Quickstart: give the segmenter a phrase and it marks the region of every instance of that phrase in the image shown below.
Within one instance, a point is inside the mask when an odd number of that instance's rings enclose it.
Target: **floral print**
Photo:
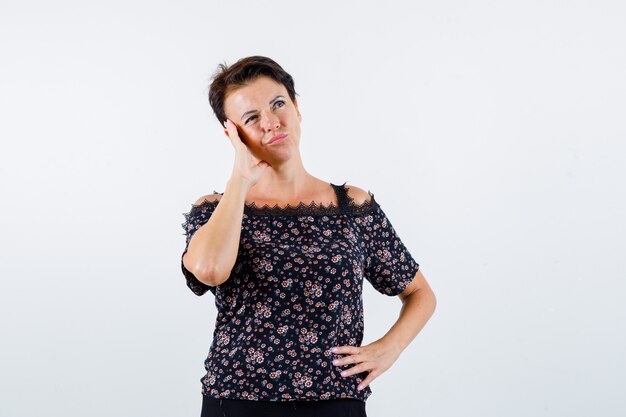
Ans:
[[[362,289],[364,277],[380,293],[390,296],[397,295],[409,285],[419,268],[371,192],[369,200],[357,205],[348,194],[344,184],[340,185],[330,184],[336,192],[338,203],[290,206],[258,207],[253,203],[244,205],[240,243],[236,262],[227,281],[216,287],[202,283],[181,263],[182,272],[191,291],[199,297],[209,291],[214,295],[218,313],[209,353],[204,363],[206,374],[201,378],[202,394],[217,398],[281,401],[296,400],[319,400],[335,398],[353,398],[365,401],[371,394],[370,386],[358,392],[355,387],[367,376],[365,372],[342,378],[340,372],[354,365],[334,366],[331,361],[343,356],[330,352],[330,347],[346,345],[361,346],[364,331]],[[183,215],[187,218],[182,225],[187,237],[183,256],[195,231],[207,222],[219,202],[206,200]]]

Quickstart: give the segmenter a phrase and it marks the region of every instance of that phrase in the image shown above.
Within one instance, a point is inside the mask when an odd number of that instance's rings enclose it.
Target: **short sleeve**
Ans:
[[[185,267],[182,259],[187,251],[191,239],[193,235],[200,227],[206,223],[212,214],[216,205],[205,201],[205,202],[199,205],[193,205],[189,213],[182,213],[185,217],[185,221],[182,225],[186,238],[185,248],[181,256],[181,268],[187,284],[193,293],[200,296],[210,291],[215,295],[215,287],[210,286],[200,281]]]
[[[365,259],[364,276],[373,286],[380,293],[391,296],[399,295],[412,281],[419,269],[419,265],[405,246],[381,207],[376,202],[371,212],[365,215],[363,219],[363,237],[365,241]]]

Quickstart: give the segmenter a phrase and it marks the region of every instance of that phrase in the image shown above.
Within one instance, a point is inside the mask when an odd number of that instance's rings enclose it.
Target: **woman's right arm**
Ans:
[[[248,180],[240,178],[232,178],[228,181],[225,191],[207,222],[198,229],[191,238],[187,251],[183,258],[184,265],[200,281],[211,286],[218,286],[227,280],[236,261],[239,245],[244,208],[246,194],[250,187]]]
[[[249,189],[257,183],[262,173],[270,165],[265,161],[258,159],[241,140],[236,125],[229,119],[225,124],[225,133],[230,140],[235,150],[235,155],[233,169],[225,190],[212,214],[205,224],[196,230],[190,241],[186,252],[183,257],[183,264],[198,280],[210,286],[218,286],[227,280],[235,264],[239,248],[242,223],[246,196]],[[197,204],[205,199],[201,198]]]

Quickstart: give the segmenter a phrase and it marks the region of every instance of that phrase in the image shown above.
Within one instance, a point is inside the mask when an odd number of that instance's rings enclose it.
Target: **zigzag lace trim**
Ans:
[[[267,204],[257,206],[255,202],[244,204],[244,214],[267,216],[296,216],[319,215],[350,214],[360,215],[371,212],[378,204],[372,192],[368,191],[370,199],[364,201],[360,204],[355,203],[353,198],[348,195],[345,184],[341,185],[348,202],[344,208],[332,202],[327,204],[315,202],[307,203],[301,202],[294,206],[290,204],[282,207],[277,204],[271,206]],[[189,213],[184,213],[186,217],[195,209],[211,205],[215,206],[219,203],[219,199],[212,201],[206,199],[199,204],[193,204]],[[218,192],[213,189],[213,194],[223,195],[223,192]]]

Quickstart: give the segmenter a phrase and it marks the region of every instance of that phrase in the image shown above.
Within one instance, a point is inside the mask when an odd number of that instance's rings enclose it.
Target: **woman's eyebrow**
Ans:
[[[284,96],[280,95],[279,95],[275,97],[269,102],[270,106],[274,102],[280,98],[284,98]],[[258,111],[256,110],[249,110],[242,114],[241,119],[243,119],[247,114],[252,113]]]

